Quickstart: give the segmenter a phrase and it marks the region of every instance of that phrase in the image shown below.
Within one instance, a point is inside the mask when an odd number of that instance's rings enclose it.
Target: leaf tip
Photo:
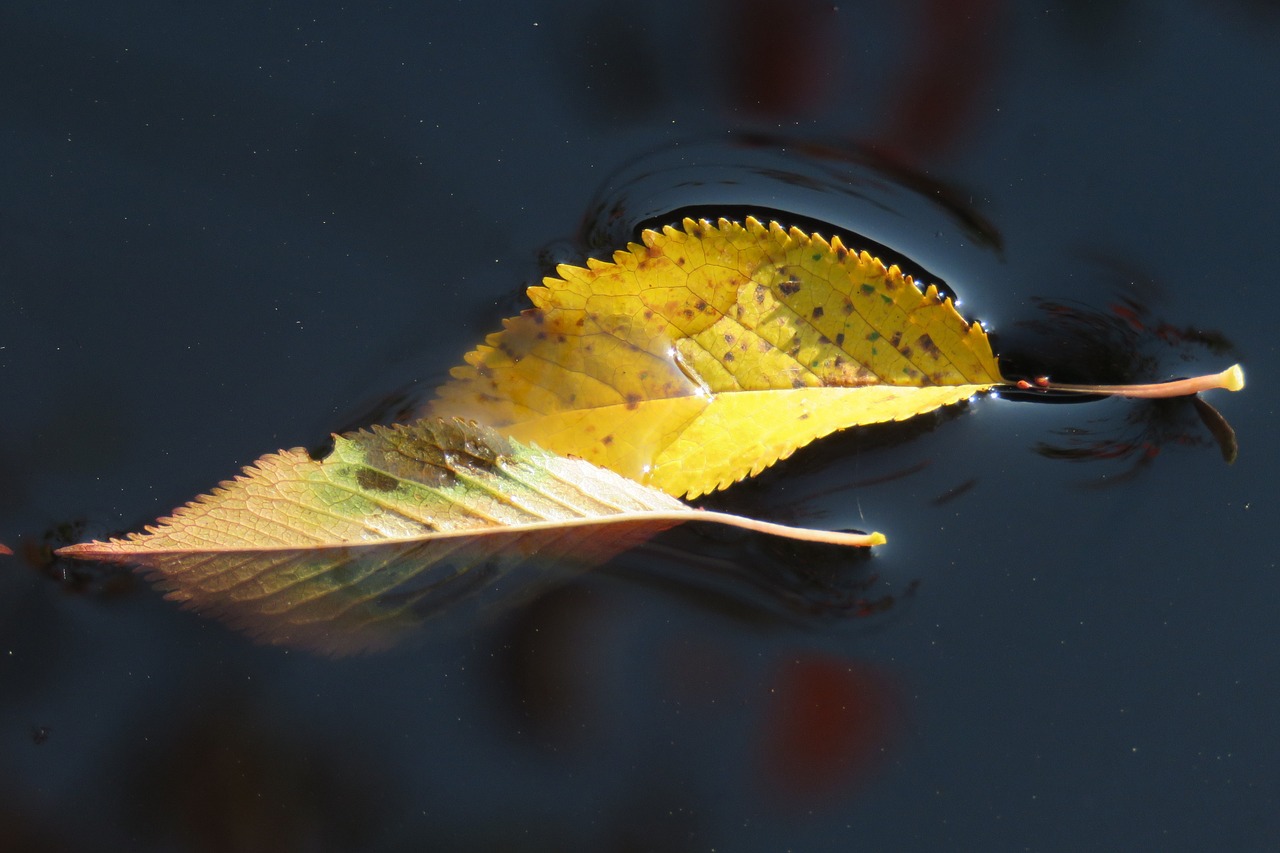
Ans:
[[[110,543],[95,542],[79,543],[54,549],[53,553],[56,557],[86,560],[96,559],[103,546]]]

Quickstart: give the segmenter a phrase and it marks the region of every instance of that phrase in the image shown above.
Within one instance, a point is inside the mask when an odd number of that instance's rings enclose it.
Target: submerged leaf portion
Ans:
[[[664,529],[685,521],[713,521],[781,535],[851,545],[877,544],[884,537],[793,529],[691,508],[670,497],[585,462],[522,445],[463,421],[428,419],[410,425],[337,436],[332,454],[317,462],[299,448],[265,456],[240,476],[181,508],[142,534],[61,548],[58,555],[139,565],[172,598],[214,615],[265,640],[337,653],[388,646],[434,609],[500,579],[535,558],[540,567],[566,561],[583,567],[602,562]]]
[[[683,230],[644,231],[642,242],[615,253],[613,264],[591,260],[585,268],[564,265],[528,293],[536,308],[508,320],[454,372],[429,411],[475,418],[519,440],[581,457],[675,495],[697,495],[725,487],[768,466],[815,439],[850,426],[902,419],[968,398],[1003,381],[986,335],[978,325],[966,322],[932,284],[922,292],[908,275],[840,242],[748,218],[745,224],[684,220]]]

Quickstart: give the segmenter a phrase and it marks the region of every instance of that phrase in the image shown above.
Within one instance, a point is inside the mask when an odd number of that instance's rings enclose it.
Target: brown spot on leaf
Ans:
[[[822,306],[815,306],[812,310],[811,315],[813,319],[820,319],[824,314],[824,310]]]
[[[754,297],[757,304],[762,304],[764,303],[767,290],[763,285],[758,284],[755,289]]]
[[[844,332],[839,332],[836,336],[835,341],[836,345],[843,347],[845,340],[845,336]]]
[[[941,357],[941,351],[928,333],[921,335],[917,341],[918,346],[928,355],[933,358],[937,358]]]
[[[625,398],[625,405],[628,410],[636,410],[643,398],[638,394],[632,393],[628,393]]]
[[[735,336],[731,333],[724,333],[723,338],[726,344],[731,345],[735,342]]]
[[[499,350],[508,357],[512,363],[517,364],[522,360],[525,354],[524,352],[517,352],[505,339],[499,343]]]
[[[842,311],[846,316],[851,315],[854,311],[854,304],[848,297],[844,297],[842,304]]]
[[[368,468],[360,468],[356,475],[356,481],[360,488],[370,491],[383,492],[383,493],[395,491],[399,485],[399,480],[383,472]]]
[[[614,436],[612,434],[608,434],[602,438],[602,443],[607,446],[612,444],[614,440]]]
[[[806,383],[798,376],[792,378],[792,387],[797,389],[806,387]]]
[[[802,286],[799,282],[792,280],[781,282],[778,289],[786,296],[791,296],[800,291]]]
[[[733,362],[736,358],[732,352],[726,352],[723,357],[723,361],[728,362]]]
[[[896,349],[900,346],[902,338],[902,331],[895,331],[889,342],[892,347]]]

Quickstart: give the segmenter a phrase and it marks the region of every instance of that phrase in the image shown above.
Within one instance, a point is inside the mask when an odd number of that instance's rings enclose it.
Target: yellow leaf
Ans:
[[[528,293],[535,308],[507,321],[456,369],[428,411],[477,419],[519,440],[587,460],[672,494],[695,497],[759,472],[813,440],[845,427],[902,419],[967,398],[1003,382],[988,340],[978,324],[966,322],[932,284],[922,292],[910,277],[865,253],[850,252],[840,242],[748,218],[746,224],[684,220],[683,230],[645,231],[640,243],[614,254],[613,263],[590,260],[585,268],[564,265]]]

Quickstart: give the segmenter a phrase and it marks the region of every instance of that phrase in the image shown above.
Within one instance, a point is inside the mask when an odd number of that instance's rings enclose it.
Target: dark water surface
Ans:
[[[1280,10],[1265,2],[919,3],[562,4],[512,14],[510,4],[5,3],[0,23],[0,540],[18,554],[0,558],[0,850],[886,850],[1273,849],[1280,832],[1275,457],[1275,228],[1280,219]],[[273,449],[323,446],[329,433],[385,418],[423,398],[554,262],[604,255],[646,226],[720,212],[771,216],[849,238],[945,283],[991,331],[1008,369],[1070,381],[1150,381],[1245,364],[1248,390],[1208,396],[1239,434],[1240,460],[1228,467],[1193,405],[1113,400],[1063,406],[990,398],[922,422],[845,434],[820,443],[711,503],[778,521],[886,531],[891,542],[870,559],[686,530],[509,607],[447,613],[412,643],[380,655],[334,660],[262,646],[169,603],[132,575],[47,559],[47,546],[139,528]]]

